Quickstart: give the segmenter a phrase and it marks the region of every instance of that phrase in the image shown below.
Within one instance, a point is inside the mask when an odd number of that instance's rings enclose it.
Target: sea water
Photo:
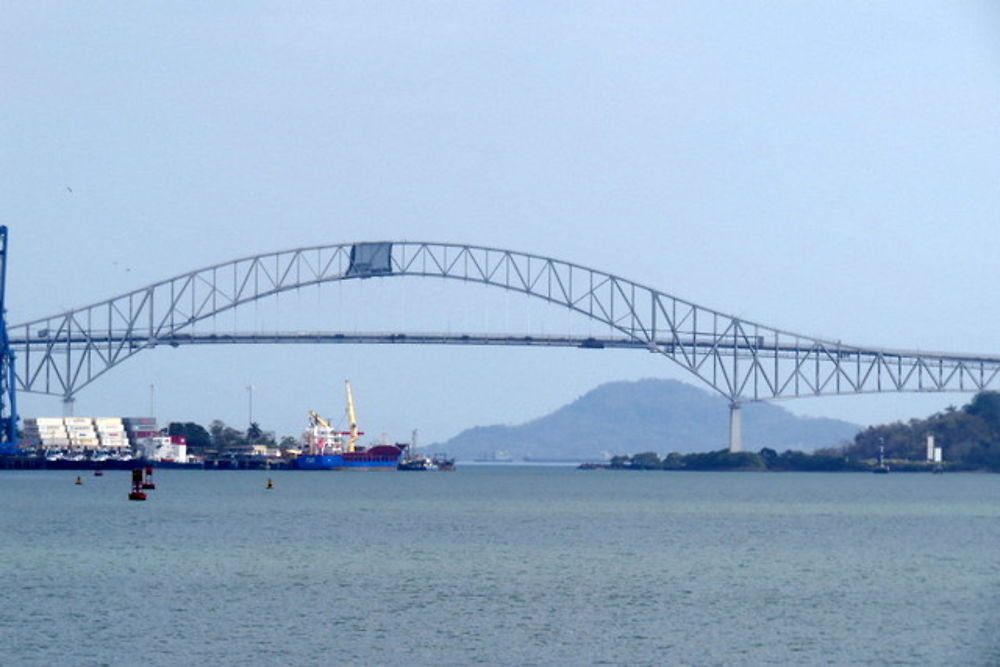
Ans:
[[[1000,475],[621,472],[548,467],[467,466],[451,472],[156,471],[157,488],[145,502],[128,502],[129,472],[114,471],[73,484],[77,472],[0,470],[0,665],[167,665],[179,664],[400,665],[406,664],[989,665],[1000,662]]]

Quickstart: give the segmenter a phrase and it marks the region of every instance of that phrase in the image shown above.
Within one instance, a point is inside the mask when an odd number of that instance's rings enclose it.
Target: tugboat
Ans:
[[[438,470],[443,471],[455,471],[455,458],[448,458],[445,454],[437,453],[433,455],[431,460]]]
[[[421,456],[401,460],[395,468],[399,471],[424,471],[428,469],[428,459]]]
[[[445,454],[435,453],[431,458],[417,453],[417,431],[413,430],[411,437],[411,441],[408,445],[404,444],[399,445],[407,454],[405,458],[397,465],[397,470],[404,471],[416,471],[433,470],[452,471],[455,467],[455,459],[449,459]]]

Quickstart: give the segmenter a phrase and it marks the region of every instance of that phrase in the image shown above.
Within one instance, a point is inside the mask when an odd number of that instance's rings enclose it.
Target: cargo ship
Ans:
[[[330,422],[314,412],[309,413],[309,428],[303,437],[304,453],[294,459],[294,469],[303,470],[396,470],[404,451],[400,446],[386,444],[382,444],[367,448],[358,444],[359,437],[364,434],[358,427],[350,381],[345,381],[349,427],[349,431],[337,431]]]

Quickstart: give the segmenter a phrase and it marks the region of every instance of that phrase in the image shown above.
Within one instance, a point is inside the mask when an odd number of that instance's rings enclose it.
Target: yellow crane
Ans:
[[[360,434],[358,427],[353,398],[351,387],[349,380],[345,380],[345,384],[347,400],[347,404],[349,427],[349,438],[347,452],[356,452],[356,444]]]
[[[329,422],[314,411],[310,411],[308,414],[314,425],[318,425],[327,428],[331,428]]]

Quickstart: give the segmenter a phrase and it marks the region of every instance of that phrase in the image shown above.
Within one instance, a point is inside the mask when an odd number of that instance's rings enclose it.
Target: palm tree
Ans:
[[[247,432],[247,440],[248,444],[252,444],[261,438],[263,434],[262,430],[257,422],[251,422],[250,426]]]

